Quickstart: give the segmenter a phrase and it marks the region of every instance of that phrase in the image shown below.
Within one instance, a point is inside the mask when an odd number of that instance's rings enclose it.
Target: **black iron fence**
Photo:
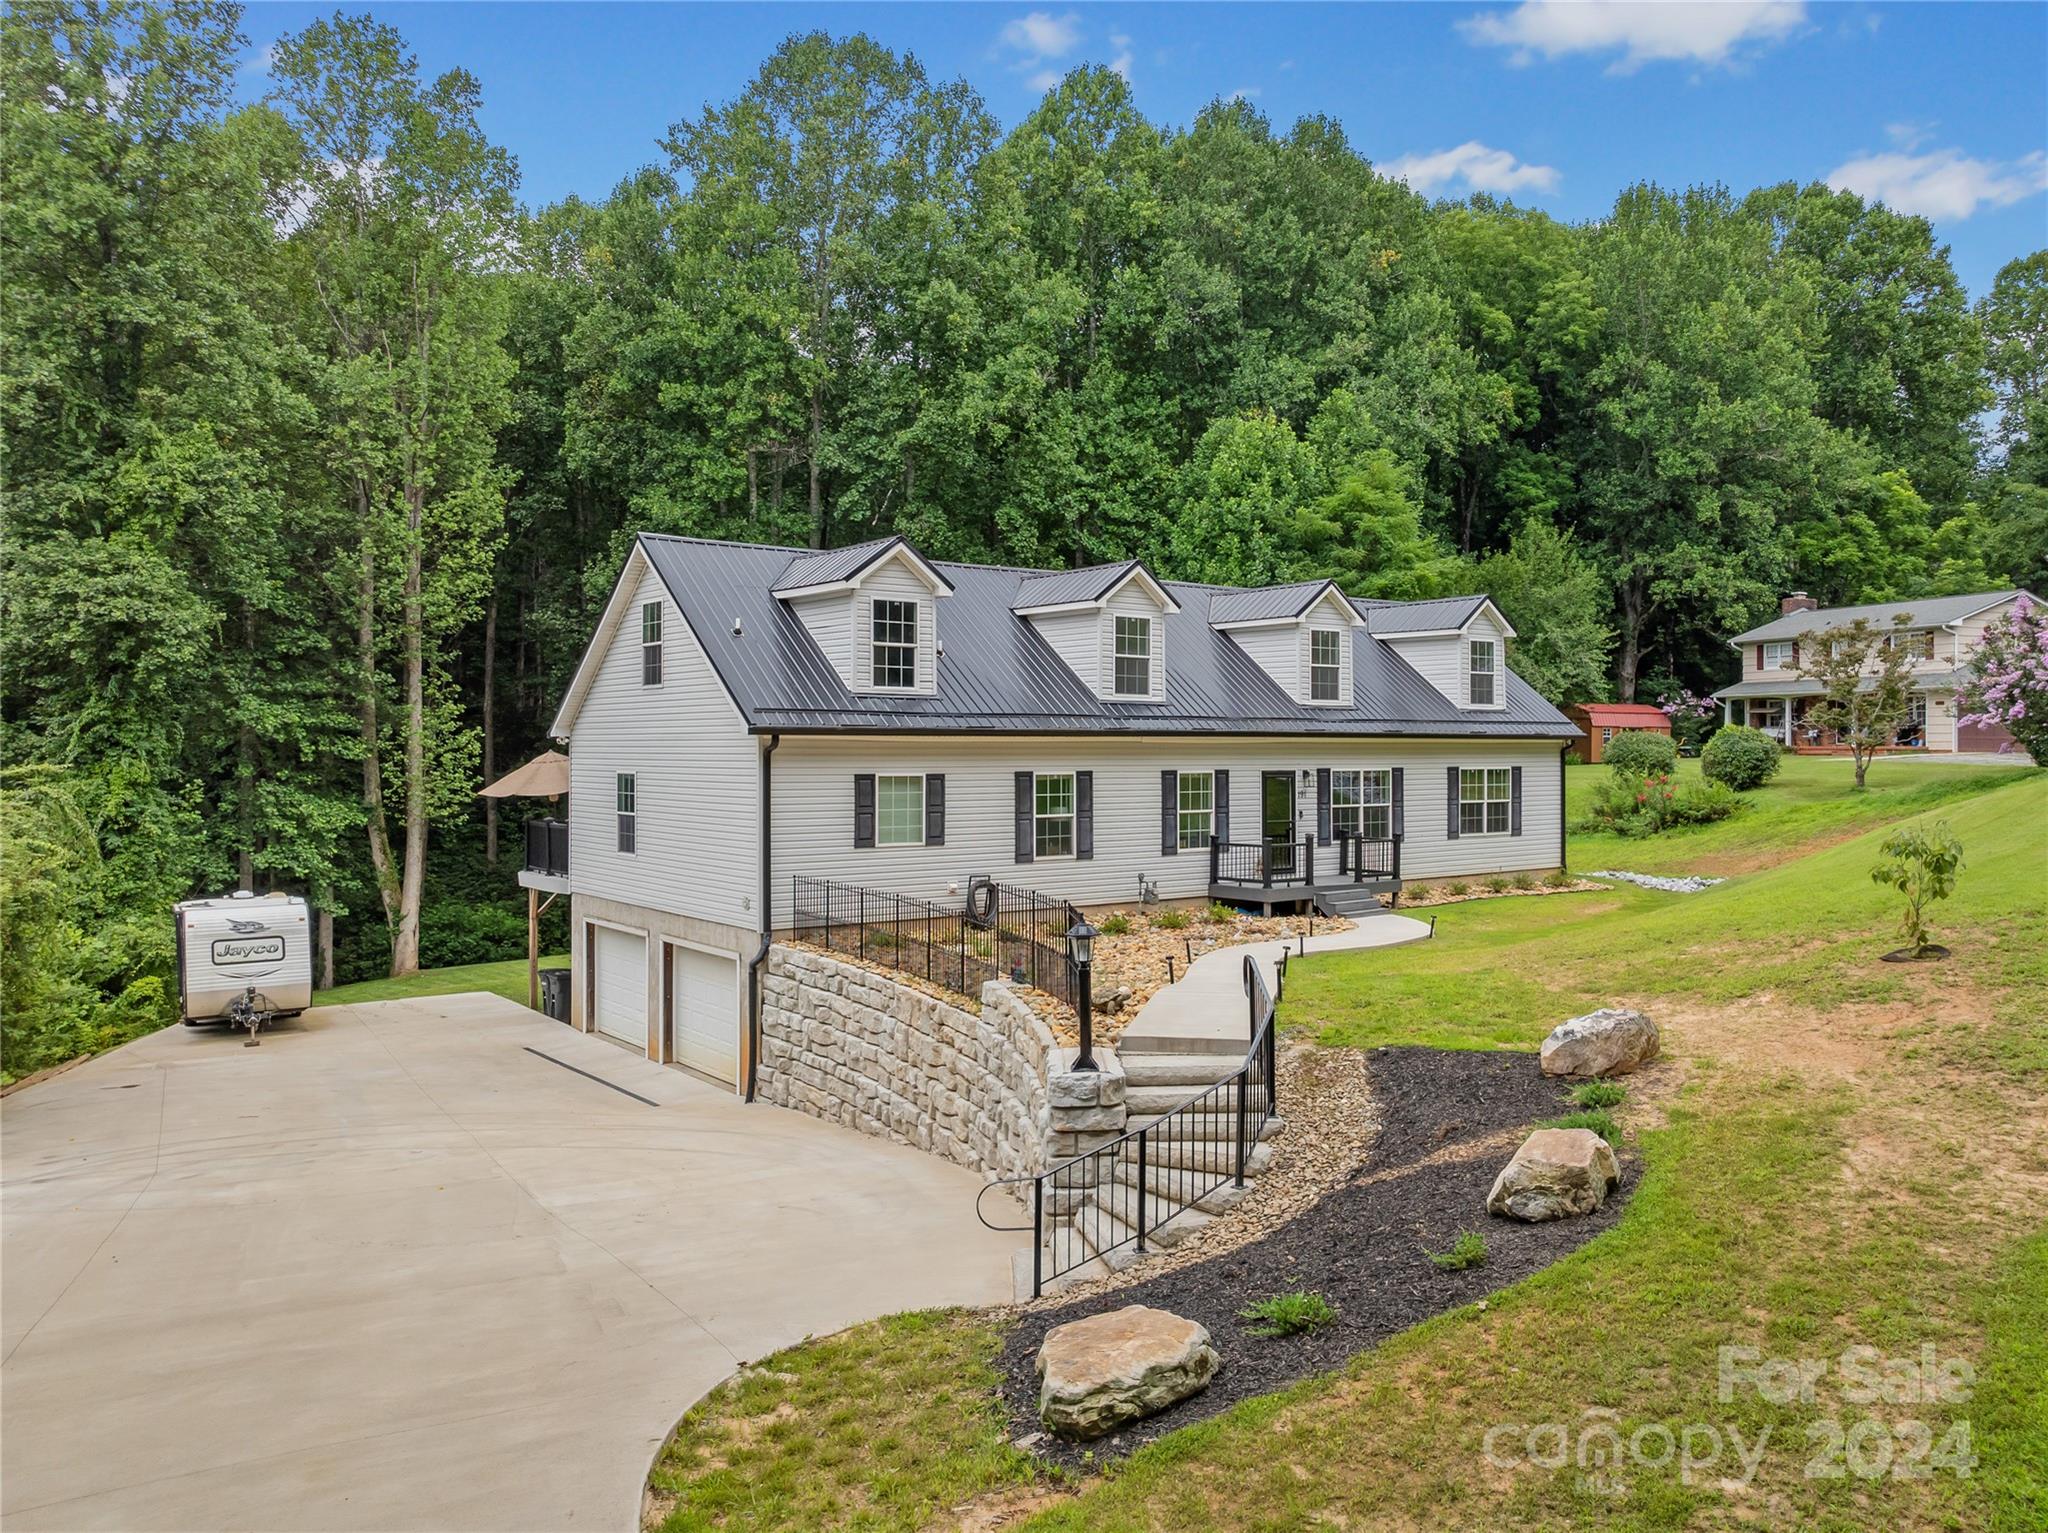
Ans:
[[[569,827],[567,821],[552,819],[535,819],[524,822],[525,854],[525,870],[555,876],[567,876],[569,865]]]
[[[915,976],[973,999],[987,980],[1001,978],[1038,988],[1071,1007],[1076,1004],[1076,976],[1066,953],[1065,933],[1080,918],[1072,905],[1031,891],[985,881],[973,884],[962,907],[948,908],[908,896],[799,875],[792,878],[792,910],[785,936]]]
[[[980,1197],[999,1186],[1019,1189],[1032,1211],[1030,1225],[992,1225],[978,1199],[977,1214],[990,1229],[1030,1231],[1033,1237],[1033,1298],[1053,1281],[1128,1246],[1143,1255],[1161,1227],[1229,1184],[1242,1188],[1253,1151],[1277,1106],[1275,1011],[1286,978],[1285,952],[1277,962],[1275,984],[1270,994],[1257,958],[1247,953],[1242,967],[1249,1012],[1249,1049],[1236,1071],[1179,1107],[1105,1145],[1033,1176],[989,1182]]]

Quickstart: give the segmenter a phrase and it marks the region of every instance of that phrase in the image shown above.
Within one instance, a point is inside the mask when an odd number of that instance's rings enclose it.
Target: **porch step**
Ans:
[[[1234,1175],[1234,1139],[1198,1140],[1172,1144],[1148,1144],[1148,1170],[1184,1168]],[[1246,1171],[1248,1176],[1261,1175],[1270,1163],[1273,1152],[1271,1145],[1260,1143],[1250,1146],[1247,1155]]]
[[[1183,1088],[1190,1097],[1201,1089],[1233,1073],[1242,1058],[1242,1049],[1235,1057],[1202,1053],[1118,1053],[1130,1088],[1170,1086]]]
[[[1199,1084],[1128,1085],[1126,1092],[1126,1105],[1133,1118],[1143,1115],[1168,1113],[1190,1101],[1232,1070],[1226,1070]],[[1234,1111],[1234,1096],[1229,1104],[1214,1102],[1216,1109]]]
[[[1233,1110],[1192,1114],[1187,1121],[1175,1124],[1169,1132],[1169,1137],[1185,1141],[1234,1143],[1237,1135],[1237,1115]],[[1132,1113],[1127,1120],[1126,1134],[1153,1125],[1165,1117],[1165,1113]],[[1285,1130],[1285,1120],[1276,1115],[1257,1128],[1254,1138],[1268,1139]],[[1255,1107],[1252,1113],[1255,1119],[1258,1111]],[[1148,1150],[1155,1147],[1148,1143]]]
[[[1145,1177],[1148,1196],[1154,1194],[1177,1202],[1187,1201],[1190,1208],[1211,1216],[1229,1212],[1250,1190],[1250,1186],[1238,1187],[1232,1179],[1206,1191],[1199,1197],[1188,1201],[1188,1194],[1216,1175],[1231,1177],[1230,1165],[1226,1162],[1211,1167],[1185,1168],[1147,1166]],[[1136,1166],[1126,1163],[1118,1166],[1115,1180],[1133,1189],[1139,1184]],[[1248,1162],[1248,1179],[1253,1174]]]
[[[1317,890],[1316,905],[1325,916],[1368,917],[1383,912],[1384,908],[1370,888],[1362,885],[1349,885]]]
[[[1126,1270],[1142,1258],[1137,1248],[1133,1229],[1114,1214],[1098,1205],[1091,1203],[1076,1213],[1074,1227],[1083,1248],[1111,1271],[1120,1272]]]

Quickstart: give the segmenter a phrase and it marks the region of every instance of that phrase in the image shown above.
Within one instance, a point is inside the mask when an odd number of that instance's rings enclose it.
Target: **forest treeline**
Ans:
[[[235,886],[301,889],[330,920],[324,964],[342,977],[520,952],[521,920],[477,786],[535,750],[635,530],[827,546],[898,530],[931,555],[1054,567],[1143,555],[1162,576],[1259,583],[1329,573],[1356,594],[1493,593],[1522,634],[1512,662],[1551,698],[1650,698],[1726,678],[1726,638],[1797,586],[1830,603],[2048,581],[2048,253],[2014,260],[1974,307],[1926,222],[1821,186],[1626,188],[1606,217],[1578,226],[1487,199],[1434,203],[1377,174],[1328,117],[1278,129],[1247,103],[1215,103],[1184,129],[1149,123],[1114,72],[1077,69],[1007,132],[972,91],[865,37],[793,36],[733,101],[689,111],[603,201],[524,207],[514,160],[482,131],[473,77],[423,78],[392,27],[340,13],[280,42],[251,105],[237,8],[186,0],[164,5],[14,3],[0,17],[4,648],[0,655],[0,1015],[13,1074],[169,1019],[172,900]]]

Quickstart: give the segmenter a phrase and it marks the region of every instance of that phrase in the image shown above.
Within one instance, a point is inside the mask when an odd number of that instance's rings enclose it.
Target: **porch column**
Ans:
[[[1723,705],[1723,723],[1724,727],[1732,725],[1732,699],[1724,697],[1722,701]]]

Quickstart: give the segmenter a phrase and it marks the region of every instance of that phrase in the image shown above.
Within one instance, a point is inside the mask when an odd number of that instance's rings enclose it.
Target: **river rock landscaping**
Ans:
[[[1598,870],[1588,874],[1587,878],[1617,881],[1663,892],[1687,894],[1702,892],[1724,882],[1721,878],[1702,875],[1655,875],[1616,870]]]
[[[1006,1334],[999,1368],[1014,1438],[1045,1458],[1072,1465],[1125,1454],[1160,1435],[1336,1365],[1367,1346],[1435,1314],[1484,1297],[1544,1267],[1614,1224],[1633,1185],[1633,1167],[1620,1162],[1618,1191],[1585,1217],[1530,1225],[1487,1217],[1486,1200],[1502,1161],[1538,1122],[1570,1111],[1569,1083],[1542,1075],[1531,1054],[1388,1047],[1370,1051],[1367,1062],[1380,1125],[1365,1163],[1289,1221],[1246,1245],[1166,1270],[1148,1267],[1078,1298],[1064,1297],[1024,1308]],[[1222,1363],[1207,1390],[1085,1446],[1046,1437],[1039,1422],[1038,1353],[1047,1335],[1060,1325],[1134,1303],[1162,1309],[1204,1326]],[[1332,1323],[1283,1339],[1258,1336],[1239,1314],[1249,1303],[1299,1289],[1320,1293],[1336,1311]],[[1472,1230],[1484,1230],[1487,1257],[1480,1265],[1446,1271],[1430,1259]],[[1311,1120],[1297,1116],[1289,1135],[1312,1132]]]

